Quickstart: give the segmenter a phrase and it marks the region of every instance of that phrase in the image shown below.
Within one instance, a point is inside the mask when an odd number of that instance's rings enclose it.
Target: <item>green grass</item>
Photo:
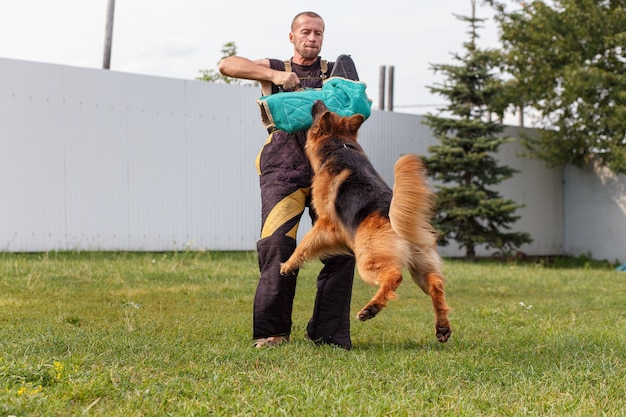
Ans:
[[[258,273],[255,253],[84,253],[0,254],[0,416],[208,416],[618,416],[626,414],[626,273],[614,271],[608,264],[594,262],[512,263],[445,261],[453,335],[446,345],[435,341],[431,302],[408,278],[399,289],[399,297],[372,321],[352,323],[354,349],[349,351],[311,345],[303,336],[314,298],[317,263],[310,264],[301,272],[295,305],[293,343],[273,349],[257,350],[250,345],[252,304]],[[353,300],[353,316],[375,291],[356,278]]]

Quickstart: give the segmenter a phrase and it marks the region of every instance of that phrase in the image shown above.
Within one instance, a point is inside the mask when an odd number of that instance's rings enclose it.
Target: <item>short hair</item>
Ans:
[[[305,16],[313,18],[317,18],[321,20],[323,24],[324,29],[325,27],[325,23],[322,17],[318,14],[314,12],[310,11],[305,11],[297,14],[293,19],[291,25],[291,31],[293,31],[297,20],[302,16]]]

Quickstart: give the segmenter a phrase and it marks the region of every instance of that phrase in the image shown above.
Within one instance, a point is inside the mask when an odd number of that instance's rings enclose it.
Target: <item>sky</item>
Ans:
[[[442,75],[433,73],[431,64],[455,63],[453,53],[463,53],[463,43],[468,40],[468,25],[454,15],[471,16],[471,0],[387,0],[374,6],[362,1],[317,0],[313,2],[258,0],[221,1],[210,0],[115,0],[115,7],[111,62],[111,71],[181,79],[196,79],[202,69],[216,69],[223,45],[230,41],[236,44],[238,55],[251,59],[270,58],[288,59],[294,50],[288,38],[292,18],[301,11],[312,10],[324,17],[326,26],[322,57],[331,61],[342,53],[351,55],[357,66],[361,80],[367,84],[367,94],[373,101],[373,109],[379,109],[379,76],[381,67],[394,67],[394,111],[417,114],[433,112],[446,103],[444,98],[430,93],[428,87],[442,82]],[[0,0],[0,57],[97,69],[102,69],[108,0]],[[487,18],[479,32],[478,46],[482,48],[498,48],[498,33],[491,8],[477,0],[476,17]]]

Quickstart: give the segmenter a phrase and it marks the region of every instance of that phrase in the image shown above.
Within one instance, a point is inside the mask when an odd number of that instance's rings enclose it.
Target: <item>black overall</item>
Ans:
[[[292,327],[292,311],[297,279],[297,275],[281,276],[279,271],[281,262],[286,261],[295,249],[298,225],[305,208],[309,205],[312,170],[304,152],[306,130],[291,134],[278,130],[270,134],[257,160],[257,167],[259,172],[262,203],[262,225],[261,238],[257,243],[260,278],[254,300],[253,339],[290,335]],[[350,328],[350,307],[355,261],[353,256],[338,256],[326,260],[317,280],[317,293],[312,317],[307,326],[307,336],[315,342],[332,344],[351,349]],[[320,58],[311,66],[292,65],[292,69],[301,80],[302,88],[321,88],[322,84]],[[284,61],[270,60],[271,68],[285,71]],[[311,219],[315,221],[313,210],[309,208]],[[328,63],[328,71],[332,71],[332,63]],[[272,94],[279,91],[274,85]]]

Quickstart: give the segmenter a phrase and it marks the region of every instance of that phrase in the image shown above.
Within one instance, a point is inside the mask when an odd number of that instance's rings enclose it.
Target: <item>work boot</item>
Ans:
[[[358,74],[355,65],[353,61],[349,55],[342,54],[336,59],[329,77],[339,77],[355,81],[359,81]]]

